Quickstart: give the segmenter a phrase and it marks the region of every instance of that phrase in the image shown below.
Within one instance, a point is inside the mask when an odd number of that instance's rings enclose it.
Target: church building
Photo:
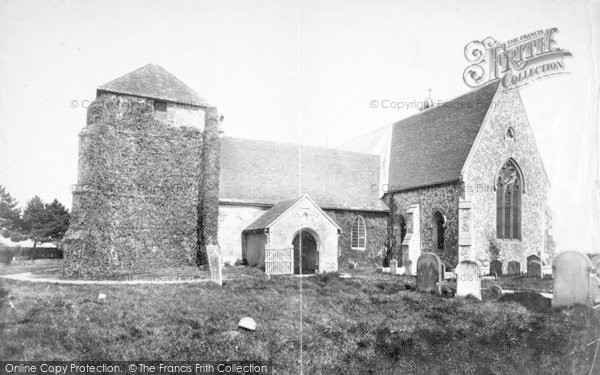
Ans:
[[[474,260],[486,272],[506,273],[509,262],[525,266],[527,257],[533,255],[542,257],[547,237],[547,210],[546,202],[549,182],[531,130],[518,89],[505,90],[495,81],[455,99],[427,108],[412,116],[348,142],[343,147],[380,155],[385,177],[382,181],[383,200],[390,209],[390,232],[391,252],[401,265],[414,265],[422,252],[433,252],[439,256],[449,270],[461,260]]]
[[[368,267],[386,265],[392,257],[409,269],[423,252],[436,252],[450,270],[462,259],[476,260],[488,273],[491,261],[525,263],[526,256],[543,252],[545,237],[545,205],[548,181],[517,90],[505,91],[494,83],[356,139],[337,149],[230,137],[219,132],[222,119],[215,108],[184,83],[159,66],[150,64],[97,88],[97,98],[89,107],[86,127],[80,133],[78,186],[73,192],[72,224],[65,239],[66,273],[80,275],[124,270],[139,271],[202,263],[203,247],[219,244],[224,263],[265,267],[266,249],[291,249],[294,259],[292,273],[332,272],[353,265]]]

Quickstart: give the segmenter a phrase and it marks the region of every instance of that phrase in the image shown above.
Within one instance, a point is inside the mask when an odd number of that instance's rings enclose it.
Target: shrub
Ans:
[[[530,311],[542,313],[551,311],[551,300],[537,293],[527,291],[525,292],[517,292],[508,294],[504,294],[499,300],[499,302],[514,302],[518,303],[522,305]]]

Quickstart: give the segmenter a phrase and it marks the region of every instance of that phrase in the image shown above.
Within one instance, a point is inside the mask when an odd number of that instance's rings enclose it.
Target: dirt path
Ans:
[[[177,279],[182,276],[157,276],[155,280],[100,280],[74,280],[35,276],[30,272],[25,272],[23,273],[5,275],[0,275],[1,278],[19,281],[37,282],[63,284],[86,285],[109,285],[113,284],[118,285],[161,284],[174,284],[197,283],[209,282],[211,279],[189,278],[185,278]]]

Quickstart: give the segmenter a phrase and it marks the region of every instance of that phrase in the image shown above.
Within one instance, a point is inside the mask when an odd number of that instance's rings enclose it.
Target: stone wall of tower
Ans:
[[[78,182],[73,192],[72,224],[65,238],[65,273],[71,276],[82,276],[121,271],[133,272],[159,270],[167,267],[196,264],[198,250],[199,199],[205,196],[200,189],[204,180],[202,157],[203,138],[202,125],[190,126],[167,123],[156,118],[152,99],[111,95],[100,95],[88,108],[87,126],[80,133],[79,167]],[[219,142],[218,137],[208,137],[210,142]],[[200,220],[208,220],[204,214]],[[208,230],[215,230],[213,225]]]

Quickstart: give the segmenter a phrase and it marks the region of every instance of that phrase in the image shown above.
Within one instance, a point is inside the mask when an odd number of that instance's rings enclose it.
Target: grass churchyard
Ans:
[[[597,345],[588,345],[600,337],[600,315],[595,310],[583,307],[556,309],[546,313],[536,313],[515,302],[481,301],[471,297],[443,298],[437,295],[416,292],[409,285],[416,285],[414,278],[358,270],[345,279],[334,273],[302,278],[276,277],[269,279],[258,268],[226,267],[223,287],[208,282],[172,285],[68,285],[1,280],[0,357],[16,360],[48,359],[117,360],[193,360],[198,358],[221,360],[270,360],[278,374],[299,373],[301,341],[303,372],[313,374],[359,373],[538,374],[588,373]],[[239,318],[250,316],[258,323],[255,333],[236,329]],[[7,273],[6,266],[0,272]]]

